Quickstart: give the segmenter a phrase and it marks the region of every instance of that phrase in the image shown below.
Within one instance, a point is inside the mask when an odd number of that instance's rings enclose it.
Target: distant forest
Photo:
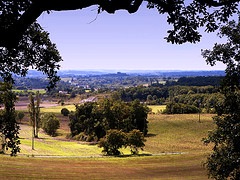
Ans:
[[[169,85],[173,85],[190,86],[209,86],[207,85],[215,86],[219,86],[222,80],[223,80],[223,76],[198,76],[196,77],[182,77],[178,79],[179,80],[175,82],[173,81],[168,84]]]
[[[149,72],[134,73],[135,71],[131,73],[123,73],[119,72],[115,73],[103,73],[93,74],[93,72],[85,72],[85,75],[77,75],[71,74],[76,71],[60,71],[60,76],[62,80],[58,84],[56,89],[63,91],[68,91],[74,87],[75,90],[76,88],[83,89],[118,89],[124,87],[134,87],[142,85],[159,86],[173,86],[177,85],[186,86],[205,86],[209,85],[214,86],[219,86],[224,74],[224,71],[196,71],[158,72],[153,71]],[[37,72],[31,70],[28,77],[21,77],[15,76],[15,88],[23,90],[32,89],[46,89],[48,82],[46,78]],[[79,74],[83,71],[77,71]]]

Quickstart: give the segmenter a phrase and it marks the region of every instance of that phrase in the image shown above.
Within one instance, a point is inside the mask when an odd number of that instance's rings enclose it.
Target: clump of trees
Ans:
[[[52,113],[45,113],[47,114],[43,114],[41,117],[41,126],[44,131],[49,135],[51,136],[55,136],[56,134],[57,128],[58,130],[60,126],[60,122],[58,118]]]
[[[145,145],[144,143],[145,141],[143,133],[138,130],[135,129],[131,131],[128,133],[126,133],[120,130],[113,129],[109,130],[108,129],[107,133],[105,137],[100,139],[98,147],[103,148],[102,152],[106,154],[107,155],[120,155],[121,151],[120,153],[119,149],[125,147],[130,147],[132,155],[133,154],[137,154],[139,153],[139,149],[143,150],[143,148]]]
[[[197,106],[190,105],[179,103],[169,103],[166,105],[166,109],[162,112],[165,114],[187,114],[196,113],[200,112],[200,108],[195,107]]]
[[[128,132],[134,129],[139,129],[145,136],[148,131],[148,125],[147,116],[149,111],[148,107],[140,103],[139,99],[129,103],[121,101],[115,101],[108,99],[104,99],[98,103],[90,102],[86,103],[82,105],[76,105],[76,111],[69,114],[71,135],[72,137],[76,136],[80,134],[84,134],[85,136],[89,136],[96,137],[93,139],[99,139],[105,136],[108,130],[113,129],[121,130],[124,132]]]

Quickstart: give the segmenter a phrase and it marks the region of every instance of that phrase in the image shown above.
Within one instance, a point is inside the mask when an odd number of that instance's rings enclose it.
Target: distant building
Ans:
[[[67,91],[60,91],[57,93],[62,94],[67,94]]]

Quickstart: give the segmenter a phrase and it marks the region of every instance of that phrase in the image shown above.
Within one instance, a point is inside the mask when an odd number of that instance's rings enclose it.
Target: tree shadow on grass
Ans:
[[[109,154],[109,156],[107,155],[104,156],[111,157],[117,157],[121,158],[134,157],[139,157],[152,156],[152,154],[148,153],[144,153],[142,154],[133,154],[135,155],[131,154],[125,154],[117,155],[113,156],[115,155],[110,156]]]

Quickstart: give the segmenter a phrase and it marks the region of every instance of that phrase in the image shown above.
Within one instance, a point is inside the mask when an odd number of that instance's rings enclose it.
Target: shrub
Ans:
[[[60,127],[60,123],[59,121],[54,114],[50,113],[48,113],[43,115],[42,115],[41,119],[42,125],[42,129],[48,134],[52,136],[55,136],[56,134],[57,129]]]
[[[61,110],[61,114],[64,116],[68,116],[70,112],[67,108],[62,108]]]

